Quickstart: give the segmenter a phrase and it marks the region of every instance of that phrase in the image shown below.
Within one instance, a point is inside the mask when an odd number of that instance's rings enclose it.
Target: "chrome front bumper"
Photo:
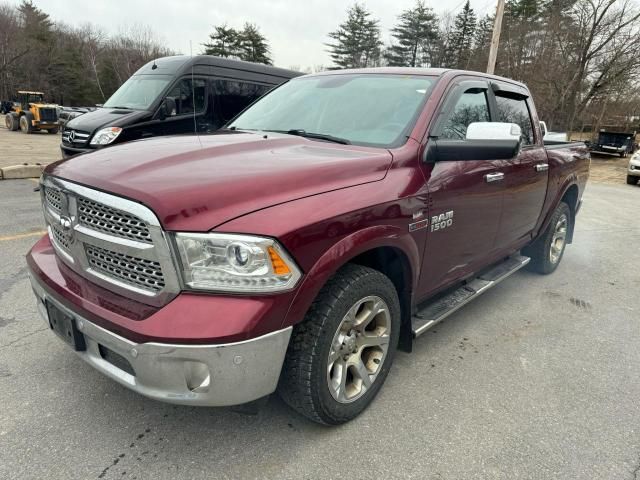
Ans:
[[[251,340],[227,344],[203,345],[148,343],[135,343],[102,328],[65,307],[49,295],[34,277],[30,275],[32,285],[37,298],[38,311],[49,326],[49,320],[45,300],[75,319],[77,328],[84,335],[86,350],[76,352],[82,359],[107,376],[132,390],[150,398],[170,403],[197,406],[226,406],[243,404],[275,392],[292,329],[288,327]]]

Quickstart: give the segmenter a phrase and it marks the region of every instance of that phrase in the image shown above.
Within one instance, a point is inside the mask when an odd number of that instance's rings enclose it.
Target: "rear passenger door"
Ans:
[[[507,84],[498,84],[494,82],[492,86],[495,115],[494,121],[519,124],[522,131],[522,146],[518,155],[511,160],[504,162],[502,169],[504,176],[503,184],[504,190],[504,199],[501,219],[496,240],[496,248],[508,250],[518,248],[529,239],[541,213],[547,190],[548,176],[547,154],[543,144],[542,136],[539,128],[533,128],[539,123],[527,91],[520,87]]]
[[[486,264],[495,247],[495,240],[501,214],[504,185],[500,182],[488,181],[486,176],[502,172],[503,161],[480,160],[438,161],[432,164],[427,157],[424,167],[429,195],[429,228],[421,276],[419,294],[426,295],[445,285],[451,284]],[[449,89],[434,126],[429,133],[430,140],[465,140],[469,123],[490,121],[490,94],[488,82],[479,80],[462,80]]]

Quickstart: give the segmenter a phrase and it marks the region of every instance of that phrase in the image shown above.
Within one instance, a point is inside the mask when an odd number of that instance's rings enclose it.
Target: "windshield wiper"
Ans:
[[[352,143],[346,139],[325,134],[308,132],[303,129],[291,129],[289,130],[266,130],[277,133],[282,133],[299,136],[306,138],[322,140],[340,144],[349,145]]]

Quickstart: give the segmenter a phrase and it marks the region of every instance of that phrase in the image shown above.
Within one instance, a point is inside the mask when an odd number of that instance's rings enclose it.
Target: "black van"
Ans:
[[[301,73],[259,64],[209,56],[171,56],[157,59],[143,66],[116,91],[101,107],[72,119],[63,127],[61,148],[64,158],[117,143],[148,137],[193,132],[205,133],[214,131],[220,128],[251,103],[275,86],[279,85]]]

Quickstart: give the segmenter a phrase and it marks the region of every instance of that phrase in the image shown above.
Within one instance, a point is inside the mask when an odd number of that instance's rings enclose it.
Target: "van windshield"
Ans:
[[[241,130],[273,131],[307,136],[311,138],[330,137],[343,143],[387,147],[403,143],[414,123],[418,111],[424,104],[435,81],[434,77],[414,75],[379,74],[336,74],[294,79],[269,93],[235,119],[229,126]]]
[[[174,78],[170,75],[133,75],[104,103],[103,107],[110,108],[123,108],[139,110],[148,110],[159,95]]]

